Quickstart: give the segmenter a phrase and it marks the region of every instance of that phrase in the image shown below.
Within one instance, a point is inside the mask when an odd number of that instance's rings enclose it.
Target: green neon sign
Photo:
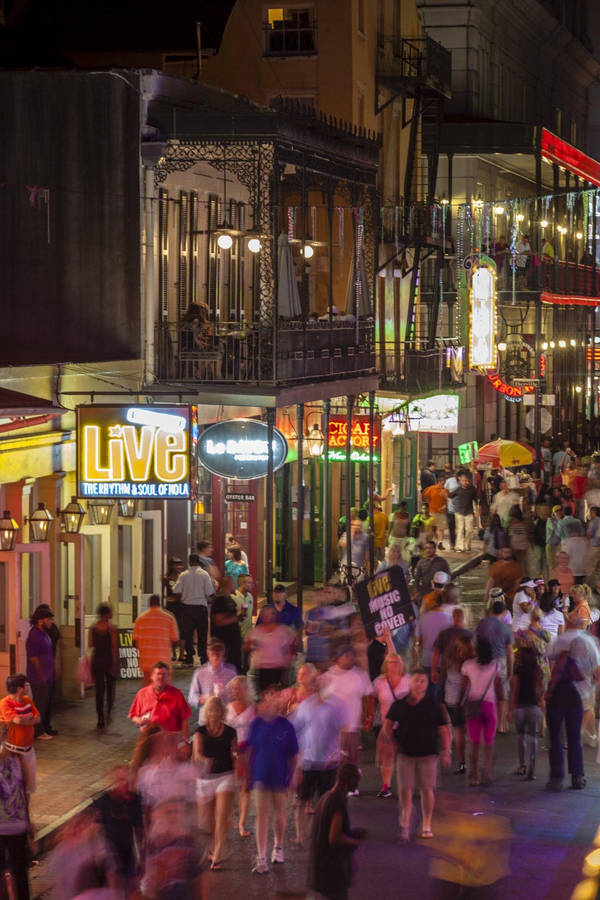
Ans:
[[[365,451],[353,449],[350,454],[350,460],[353,462],[369,462],[370,457],[368,451]],[[345,462],[347,458],[347,454],[345,450],[339,449],[334,450],[330,449],[328,452],[328,458],[330,462],[340,461],[341,462]],[[373,459],[374,463],[380,463],[380,457],[378,453],[373,453]]]

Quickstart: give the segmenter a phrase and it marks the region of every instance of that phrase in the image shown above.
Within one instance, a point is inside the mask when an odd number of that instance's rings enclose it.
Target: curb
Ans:
[[[463,574],[479,565],[484,559],[485,555],[484,553],[480,553],[451,570],[451,574],[453,579]]]

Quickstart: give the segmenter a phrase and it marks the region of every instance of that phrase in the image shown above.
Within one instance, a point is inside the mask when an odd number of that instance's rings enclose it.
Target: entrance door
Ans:
[[[26,669],[26,655],[25,644],[30,626],[29,620],[32,612],[41,603],[51,604],[50,553],[50,544],[44,543],[17,544],[14,552],[0,554],[0,565],[6,561],[8,568],[3,571],[9,576],[7,595],[8,607],[5,611],[8,615],[8,621],[5,625],[5,633],[9,637],[4,642],[9,658],[5,660],[0,652],[0,668],[6,662],[10,670],[24,673]]]
[[[162,512],[158,510],[145,510],[140,513],[142,529],[141,588],[141,613],[148,608],[150,595],[155,594],[161,595],[162,553]]]

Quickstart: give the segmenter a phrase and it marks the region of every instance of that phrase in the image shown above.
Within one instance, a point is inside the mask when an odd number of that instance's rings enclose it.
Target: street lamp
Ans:
[[[75,495],[64,509],[59,512],[62,526],[65,532],[69,534],[75,534],[79,533],[85,514],[85,510]]]
[[[131,518],[135,517],[137,510],[137,501],[133,498],[127,498],[123,499],[119,499],[118,504],[119,516],[125,518]]]
[[[88,501],[88,511],[90,515],[90,520],[93,525],[105,525],[109,524],[115,501],[111,499],[92,499]]]
[[[19,527],[17,521],[12,518],[9,510],[5,510],[3,516],[0,520],[0,550],[5,551],[12,551],[15,547],[17,534]]]
[[[310,457],[315,458],[322,456],[324,447],[324,436],[317,422],[316,424],[315,422],[306,437],[306,441],[308,449],[308,453]]]
[[[28,518],[30,529],[30,535],[32,542],[44,542],[48,541],[52,522],[54,521],[53,517],[43,502],[39,502],[37,508],[32,515]]]

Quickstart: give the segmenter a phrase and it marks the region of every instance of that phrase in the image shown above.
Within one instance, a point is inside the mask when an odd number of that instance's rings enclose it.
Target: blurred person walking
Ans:
[[[218,639],[213,637],[209,641],[207,646],[208,662],[196,669],[193,675],[188,694],[188,701],[191,707],[199,709],[198,722],[204,723],[204,705],[211,696],[219,696],[226,705],[231,700],[229,686],[237,674],[235,667],[225,662],[225,645]]]
[[[354,649],[349,645],[342,645],[338,651],[335,664],[321,676],[322,695],[326,698],[333,695],[341,702],[344,708],[344,715],[342,739],[342,752],[344,760],[359,765],[361,748],[361,727],[370,732],[372,727],[375,699],[371,682],[365,670],[355,664],[356,659]]]
[[[243,676],[237,676],[229,684],[229,689],[231,696],[231,701],[226,708],[226,724],[236,729],[238,752],[235,769],[237,785],[239,792],[239,811],[238,828],[240,837],[247,837],[251,834],[246,828],[246,823],[250,801],[248,762],[246,752],[247,743],[251,725],[256,715],[256,711],[252,702],[247,678]]]
[[[97,730],[102,730],[110,723],[115,696],[115,683],[119,673],[118,631],[115,626],[111,624],[112,609],[109,604],[104,603],[99,605],[96,611],[97,619],[96,623],[90,627],[88,634],[88,648],[92,650],[91,670],[95,685],[95,693],[97,717]],[[106,717],[104,705],[106,695]]]
[[[465,706],[461,703],[462,687],[462,667],[464,663],[475,655],[471,633],[461,629],[451,640],[446,643],[442,658],[443,701],[449,715],[457,758],[456,774],[466,774],[466,729]],[[456,629],[447,629],[448,633]]]
[[[476,641],[476,656],[464,662],[461,669],[462,681],[460,703],[465,703],[465,712],[467,732],[471,748],[470,771],[470,785],[475,786],[490,783],[492,775],[494,742],[498,720],[497,703],[504,699],[503,686],[499,662],[494,657],[491,642],[478,634]],[[482,739],[485,746],[485,757],[481,774],[479,770],[479,750]]]
[[[518,737],[518,754],[519,764],[516,774],[523,776],[528,780],[534,780],[537,749],[537,734],[541,727],[543,716],[540,706],[544,693],[544,678],[535,649],[531,645],[520,648],[513,675],[509,711],[509,716],[514,719]]]
[[[191,711],[181,691],[169,683],[169,666],[161,660],[154,665],[151,674],[151,683],[137,691],[127,716],[144,731],[152,725],[157,725],[161,730],[175,733],[182,732],[185,738],[189,738],[189,719],[191,715]]]
[[[207,661],[206,646],[208,630],[208,602],[215,592],[215,584],[211,576],[200,564],[200,557],[196,554],[190,554],[188,569],[182,572],[172,589],[174,595],[180,595],[183,609],[184,634],[186,657],[186,665],[194,665],[194,634],[197,634],[198,655],[202,665]]]
[[[34,611],[30,620],[31,626],[26,641],[27,667],[27,679],[31,687],[33,701],[40,714],[40,722],[35,725],[35,737],[40,740],[51,740],[53,736],[49,722],[51,691],[55,676],[54,658],[51,638],[47,632],[47,628],[52,622],[54,614],[48,604],[41,604]]]
[[[383,727],[390,707],[397,700],[407,695],[410,689],[411,680],[409,675],[405,674],[404,663],[401,657],[393,653],[388,653],[381,667],[381,674],[376,677],[373,684],[378,703],[377,717],[380,724],[376,750],[376,764],[381,771],[382,786],[376,797],[386,799],[393,797],[391,786],[395,760],[396,746]]]
[[[283,685],[287,680],[287,674],[292,661],[293,654],[296,644],[296,636],[293,630],[285,625],[277,623],[277,611],[271,606],[265,606],[262,611],[256,626],[250,630],[247,636],[244,648],[250,655],[251,661],[251,669],[250,676],[254,681],[258,695],[271,685]]]

